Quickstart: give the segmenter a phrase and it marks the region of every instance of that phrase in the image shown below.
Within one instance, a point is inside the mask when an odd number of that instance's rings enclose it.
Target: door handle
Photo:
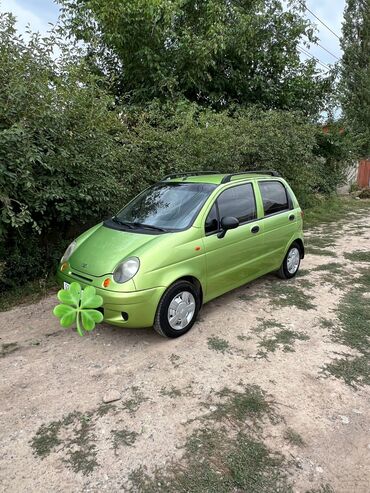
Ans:
[[[259,232],[260,229],[259,226],[255,225],[257,226],[253,226],[251,229],[251,233],[255,233],[254,234]]]
[[[289,215],[289,220],[292,221],[295,219],[295,215],[294,214],[290,214],[292,215]]]

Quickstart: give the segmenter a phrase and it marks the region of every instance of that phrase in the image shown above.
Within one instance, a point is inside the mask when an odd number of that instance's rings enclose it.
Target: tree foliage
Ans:
[[[343,35],[341,41],[343,52],[340,90],[343,109],[349,125],[357,139],[359,150],[363,157],[370,156],[370,4],[368,0],[347,0],[344,16],[343,31]]]
[[[235,105],[242,106],[257,105],[263,108],[298,110],[310,115],[318,115],[331,88],[331,78],[319,76],[313,60],[301,62],[297,45],[302,40],[311,41],[315,39],[312,26],[293,5],[285,11],[280,0],[172,0],[60,0],[63,7],[63,17],[69,31],[88,44],[90,60],[96,62],[93,52],[99,61],[101,70],[110,74],[115,83],[114,92],[126,101],[139,103],[150,101],[155,97],[163,100],[183,98],[218,110]]]

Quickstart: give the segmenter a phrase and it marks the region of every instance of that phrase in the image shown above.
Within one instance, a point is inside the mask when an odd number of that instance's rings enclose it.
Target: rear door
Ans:
[[[204,242],[206,258],[207,278],[205,301],[220,295],[258,276],[259,272],[258,259],[263,230],[257,218],[257,209],[254,188],[252,183],[244,183],[238,185],[234,185],[221,192],[207,214],[204,226]],[[220,220],[228,215],[238,218],[240,224],[236,229],[227,231],[225,237],[219,239],[217,234],[220,229]]]
[[[257,183],[263,206],[264,217],[261,221],[264,233],[261,248],[263,255],[262,261],[266,272],[274,270],[279,268],[283,259],[285,250],[294,233],[297,229],[299,216],[298,211],[293,209],[293,200],[283,182],[276,180],[261,180]]]

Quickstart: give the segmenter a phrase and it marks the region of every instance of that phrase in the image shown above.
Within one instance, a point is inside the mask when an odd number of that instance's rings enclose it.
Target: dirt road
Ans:
[[[366,212],[350,215],[343,224],[326,225],[310,232],[307,252],[300,275],[294,281],[281,281],[272,274],[203,306],[199,321],[187,335],[177,340],[162,339],[154,331],[121,329],[101,325],[92,333],[81,338],[74,331],[61,329],[51,313],[55,303],[55,293],[35,304],[0,313],[1,374],[0,391],[0,492],[125,491],[274,491],[367,492],[370,484],[369,381],[367,338],[362,329],[370,304],[369,268],[370,244],[370,218]],[[230,439],[223,455],[209,445],[218,432],[227,433]],[[231,442],[241,436],[248,440],[248,455],[240,458],[240,447]],[[118,391],[120,399],[109,404],[103,404],[103,397],[112,390]],[[258,472],[252,483],[241,477],[249,467]],[[250,464],[252,446],[260,451]],[[201,474],[203,483],[193,481],[197,474]],[[238,461],[243,465],[235,473],[233,468]],[[149,479],[156,469],[155,481]],[[276,454],[278,461],[269,460]]]

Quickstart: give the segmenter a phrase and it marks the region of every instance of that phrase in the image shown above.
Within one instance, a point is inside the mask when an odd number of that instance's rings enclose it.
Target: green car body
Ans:
[[[103,297],[104,321],[110,324],[125,327],[153,327],[159,305],[166,291],[181,279],[193,284],[199,296],[199,306],[229,291],[281,267],[291,245],[296,245],[302,259],[304,255],[301,209],[294,194],[287,182],[279,176],[265,174],[245,173],[230,175],[225,181],[225,174],[182,176],[167,179],[161,183],[178,188],[185,184],[199,185],[206,188],[207,194],[188,227],[165,231],[132,229],[111,223],[99,223],[79,236],[75,241],[74,248],[68,259],[63,261],[58,268],[57,277],[61,284],[76,281],[83,287],[89,285],[94,286],[98,294]],[[241,194],[246,189],[254,198],[255,208],[254,217],[225,232],[221,225],[221,216],[217,220],[217,230],[209,232],[211,221],[208,214],[217,212],[216,202],[222,204],[232,194]],[[260,187],[264,190],[284,187],[288,206],[283,210],[266,215]],[[116,281],[114,275],[116,267],[126,259],[138,259],[139,269],[132,278],[122,283]],[[229,192],[220,197],[223,192],[239,185],[245,185]],[[280,185],[270,185],[278,181]]]

